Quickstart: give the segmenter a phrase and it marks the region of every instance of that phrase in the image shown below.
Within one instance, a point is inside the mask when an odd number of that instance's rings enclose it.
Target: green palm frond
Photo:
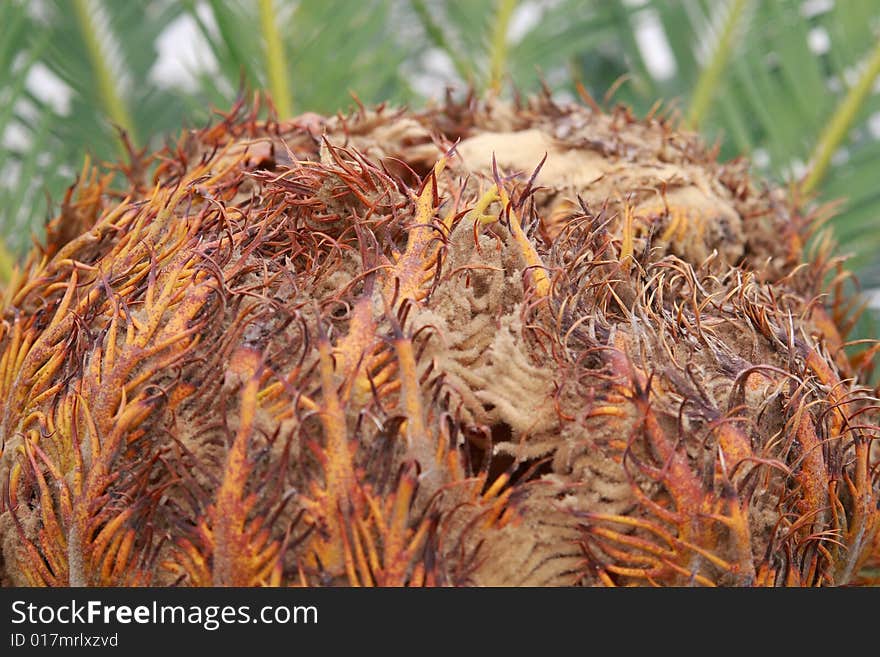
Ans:
[[[25,3],[16,1],[0,4],[0,24],[4,25],[3,37],[0,41],[0,134],[3,144],[0,154],[0,263],[0,282],[8,279],[13,263],[12,253],[21,252],[30,242],[29,230],[35,218],[42,219],[46,212],[39,170],[54,172],[54,178],[58,180],[61,167],[49,129],[52,124],[51,108],[33,94],[27,83],[29,76],[38,64],[47,44],[46,35],[36,32]]]
[[[96,159],[116,156],[119,146],[119,130],[125,130],[135,143],[166,131],[179,122],[180,100],[151,81],[150,74],[158,55],[156,44],[159,36],[181,11],[177,4],[163,0],[146,4],[97,0],[55,0],[49,4],[39,27],[49,36],[49,45],[42,59],[47,68],[68,86],[73,94],[70,114],[53,127],[74,153],[90,152]]]
[[[363,102],[407,102],[414,98],[401,65],[412,59],[419,52],[419,44],[407,36],[407,25],[398,23],[401,18],[396,4],[374,0],[351,3],[344,0],[328,0],[324,2],[300,2],[288,25],[288,33],[297,35],[290,39],[294,93],[299,93],[299,110],[334,112],[351,105],[350,92],[355,92]]]
[[[243,81],[250,89],[265,88],[271,92],[282,115],[299,111],[334,112],[351,104],[351,92],[365,102],[406,102],[414,97],[401,66],[417,54],[418,46],[400,33],[396,24],[399,14],[398,4],[375,0],[353,3],[342,0],[283,2],[242,3],[228,0],[211,0],[208,4],[209,12],[199,11],[199,4],[189,2],[188,9],[219,64],[219,78],[206,73],[200,79],[211,100],[222,98],[227,105],[230,101],[230,89],[234,93]],[[277,99],[280,95],[293,104],[283,109]],[[275,32],[284,39],[279,44],[274,41]]]

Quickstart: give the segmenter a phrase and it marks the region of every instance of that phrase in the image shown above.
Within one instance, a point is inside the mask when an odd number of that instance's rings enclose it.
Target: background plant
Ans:
[[[470,86],[507,95],[532,92],[545,84],[562,98],[578,98],[580,87],[598,101],[626,102],[640,115],[652,110],[678,113],[685,124],[719,143],[721,158],[750,155],[757,171],[821,201],[843,199],[832,225],[842,253],[853,253],[850,263],[868,288],[880,286],[880,187],[876,181],[880,163],[880,5],[859,0],[303,0],[144,0],[6,0],[0,4],[0,135],[0,230],[5,248],[0,253],[0,280],[56,209],[87,155],[96,161],[127,156],[126,138],[133,148],[154,147],[185,125],[201,125],[210,119],[212,108],[227,108],[241,89],[268,88],[281,117],[305,111],[334,112],[353,105],[352,92],[362,101],[420,104],[452,85],[460,92]],[[877,334],[864,323],[860,334]]]

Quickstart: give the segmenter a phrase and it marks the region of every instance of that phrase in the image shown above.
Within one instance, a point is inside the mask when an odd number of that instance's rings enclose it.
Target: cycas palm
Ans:
[[[880,233],[868,230],[880,210],[880,194],[871,175],[880,159],[877,129],[880,95],[870,92],[880,64],[877,36],[880,13],[872,3],[743,0],[543,1],[372,0],[364,3],[270,0],[256,2],[151,0],[141,3],[88,0],[29,2],[14,0],[0,7],[6,28],[0,52],[0,88],[4,97],[0,131],[7,135],[0,161],[7,182],[0,188],[0,229],[11,252],[21,252],[46,216],[45,191],[56,204],[87,153],[97,160],[119,156],[123,129],[134,147],[154,144],[182,124],[199,125],[209,118],[211,107],[227,107],[241,88],[269,88],[281,113],[309,111],[332,112],[352,104],[351,92],[364,102],[420,102],[420,89],[442,90],[442,82],[526,93],[543,83],[574,96],[579,83],[599,98],[618,81],[614,98],[645,114],[660,99],[681,113],[689,125],[720,141],[722,158],[751,153],[762,170],[776,179],[800,180],[823,199],[847,199],[834,222],[842,251],[857,254],[851,263],[872,285],[880,279],[873,257]],[[214,64],[193,72],[198,84],[188,89],[158,84],[151,74],[159,58],[158,39],[175,21],[189,22],[208,44]],[[26,83],[35,66],[58,77],[69,103],[53,102]],[[837,130],[822,141],[823,131],[859,83],[864,89],[838,117]]]
[[[876,528],[876,390],[865,384],[871,357],[846,359],[838,327],[849,312],[821,307],[824,280],[839,273],[825,241],[807,263],[803,245],[822,213],[802,203],[852,159],[878,156],[876,142],[857,137],[869,122],[880,52],[868,39],[870,16],[814,3],[601,2],[307,2],[110,4],[109,0],[10,6],[24,56],[11,55],[19,95],[9,103],[21,131],[37,115],[46,129],[26,131],[16,158],[42,166],[36,146],[42,133],[61,178],[84,150],[104,159],[122,152],[127,182],[84,170],[83,179],[6,290],[0,334],[5,531],[16,531],[4,557],[29,583],[150,582],[158,561],[173,581],[223,584],[342,581],[353,583],[509,582],[526,566],[543,581],[706,583],[840,583],[854,580]],[[158,40],[186,20],[212,51],[215,65],[195,71],[195,88],[173,90],[153,82]],[[244,100],[212,127],[188,132],[148,159],[139,154],[174,124],[197,124],[243,89],[268,88],[276,106],[262,122]],[[474,87],[487,96],[420,112],[368,111],[362,102],[418,102],[424,81]],[[29,70],[48,70],[72,91],[69,112],[27,96]],[[773,176],[789,181],[792,198],[748,177],[745,162],[716,163],[717,150],[727,157],[750,150]],[[514,570],[473,577],[476,549],[493,536],[495,563]],[[361,108],[344,115],[276,121],[306,111],[340,108],[350,88]],[[493,95],[544,87],[530,102],[498,103]],[[677,122],[720,138],[716,150],[674,127]],[[178,533],[162,554],[152,529]],[[625,105],[603,111],[614,99],[650,116],[640,124]],[[517,180],[542,154],[551,165]],[[135,168],[145,161],[156,167],[153,184]],[[556,104],[565,93],[589,106]],[[455,516],[464,507],[477,513],[465,522]],[[539,572],[562,556],[561,571]],[[525,530],[508,542],[507,525]]]

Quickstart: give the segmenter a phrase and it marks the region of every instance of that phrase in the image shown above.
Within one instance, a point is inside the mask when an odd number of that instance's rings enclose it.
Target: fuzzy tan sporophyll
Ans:
[[[208,129],[185,132],[173,146],[117,167],[129,186],[111,186],[112,173],[85,169],[39,247],[5,291],[0,339],[2,578],[6,585],[837,585],[855,582],[871,555],[878,527],[878,403],[866,382],[875,348],[847,358],[842,268],[822,245],[807,258],[803,245],[815,222],[787,193],[749,178],[745,161],[722,163],[695,138],[657,115],[638,121],[627,110],[559,105],[544,96],[519,105],[472,99],[416,112],[360,108],[348,115],[261,121],[240,106]]]

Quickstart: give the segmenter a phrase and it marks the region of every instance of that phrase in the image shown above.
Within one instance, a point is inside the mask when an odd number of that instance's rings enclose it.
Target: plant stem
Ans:
[[[131,143],[136,145],[138,141],[134,123],[129,113],[101,45],[100,39],[89,9],[88,0],[73,0],[73,8],[79,29],[87,50],[91,66],[97,82],[99,98],[104,111],[113,123],[126,132]],[[124,142],[117,138],[117,144],[124,155],[127,151]]]
[[[510,20],[517,3],[516,0],[497,0],[497,7],[494,19],[494,28],[490,48],[490,66],[489,89],[496,93],[500,91],[506,66],[507,52],[507,36]]]
[[[2,302],[2,286],[8,283],[11,279],[15,259],[7,249],[2,239],[0,239],[0,302]]]
[[[869,57],[862,75],[839,105],[819,139],[810,159],[812,164],[800,187],[802,194],[808,194],[813,191],[825,176],[833,155],[836,150],[847,135],[865,101],[870,94],[875,80],[880,74],[880,43],[878,43]]]
[[[734,48],[737,28],[750,0],[734,0],[722,29],[721,34],[708,64],[701,73],[696,83],[691,100],[689,112],[685,124],[692,129],[697,130],[706,116],[717,89],[722,80],[722,74]]]
[[[292,104],[292,97],[289,90],[287,69],[285,53],[278,29],[277,15],[274,7],[273,0],[259,0],[259,8],[261,29],[265,45],[266,68],[268,77],[269,88],[280,119],[288,118],[293,115]]]

